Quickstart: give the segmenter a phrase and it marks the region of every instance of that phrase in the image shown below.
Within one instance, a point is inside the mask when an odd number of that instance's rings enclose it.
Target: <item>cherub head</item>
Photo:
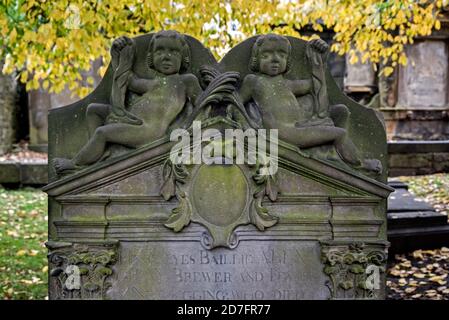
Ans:
[[[291,45],[287,38],[279,35],[271,34],[266,34],[258,37],[252,48],[250,63],[250,69],[255,72],[259,72],[270,76],[274,76],[285,73],[289,70],[291,62],[290,55],[291,57]]]
[[[186,71],[190,62],[190,52],[188,44],[183,35],[175,31],[169,30],[157,32],[150,41],[147,59],[149,67],[167,75],[173,74]]]

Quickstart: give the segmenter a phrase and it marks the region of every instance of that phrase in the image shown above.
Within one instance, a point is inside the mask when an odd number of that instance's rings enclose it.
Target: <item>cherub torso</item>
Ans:
[[[138,117],[143,120],[145,126],[151,130],[153,134],[160,137],[164,135],[167,129],[170,124],[182,110],[186,102],[186,88],[179,73],[174,75],[157,77],[147,80],[148,90],[139,98],[134,101],[130,106],[129,111]]]
[[[267,128],[280,129],[284,126],[294,126],[295,122],[299,121],[301,117],[301,112],[299,104],[289,85],[289,81],[280,76],[273,77],[257,76],[254,89],[253,90],[253,98],[262,111],[264,126]]]

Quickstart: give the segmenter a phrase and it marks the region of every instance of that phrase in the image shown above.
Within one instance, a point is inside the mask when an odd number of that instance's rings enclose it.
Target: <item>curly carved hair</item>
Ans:
[[[181,45],[181,55],[182,57],[180,71],[181,73],[187,71],[190,64],[191,57],[190,56],[190,49],[188,44],[184,36],[178,32],[173,30],[164,30],[158,32],[154,34],[149,44],[147,59],[148,66],[152,69],[154,69],[153,52],[154,48],[154,44],[157,39],[165,38],[174,39],[179,41]]]
[[[262,35],[258,37],[254,44],[252,48],[250,60],[250,64],[249,69],[254,72],[259,72],[260,62],[259,56],[259,52],[260,48],[265,41],[279,41],[287,43],[288,50],[287,55],[288,53],[286,69],[284,73],[286,73],[290,70],[291,64],[291,52],[292,48],[290,42],[286,37],[274,34],[265,34],[267,35]]]

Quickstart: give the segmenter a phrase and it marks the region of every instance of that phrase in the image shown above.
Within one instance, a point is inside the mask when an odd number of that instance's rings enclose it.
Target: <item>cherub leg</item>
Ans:
[[[115,143],[124,145],[133,148],[137,147],[152,139],[145,134],[145,130],[142,126],[138,126],[126,124],[115,123],[98,127],[87,143],[78,153],[73,159],[59,158],[55,158],[52,163],[57,173],[62,173],[66,171],[76,169],[81,166],[93,163],[101,159],[105,152],[107,143]]]
[[[335,126],[341,128],[347,129],[348,127],[349,120],[350,114],[348,107],[342,104],[337,104],[339,105],[332,105],[329,110],[331,119],[333,120]]]
[[[144,144],[145,142],[149,140],[142,127],[128,124],[114,123],[115,124],[110,124],[97,128],[92,136],[87,143],[74,158],[72,161],[75,166],[91,164],[99,160],[104,153],[107,143],[114,143],[123,145],[134,148]]]
[[[382,173],[382,164],[379,160],[375,159],[362,159],[357,149],[350,138],[346,135],[340,144],[337,150],[342,157],[352,164],[359,166],[364,169],[378,173]],[[342,104],[330,106],[330,116],[336,126],[342,128],[346,129],[348,128],[350,113],[348,107]],[[347,160],[347,159],[353,158],[351,162]]]
[[[91,137],[94,133],[97,128],[104,125],[105,121],[111,110],[111,106],[108,104],[94,103],[92,103],[88,105],[86,112],[86,117],[88,126],[89,136]]]
[[[287,135],[284,139],[291,141],[293,137],[295,141],[292,141],[300,147],[303,148],[315,147],[318,146],[339,141],[343,139],[346,133],[344,129],[335,127],[327,126],[310,126],[312,127],[289,128],[290,129],[283,128],[282,131],[287,133]],[[281,134],[280,133],[280,137],[283,138]]]
[[[314,126],[312,127],[295,128],[296,133],[294,134],[297,145],[302,148],[306,148],[318,146],[330,143],[334,144],[337,151],[343,160],[353,165],[360,165],[357,149],[350,139],[347,138],[347,133],[345,129],[337,127],[325,126]],[[293,132],[288,136],[292,137]]]

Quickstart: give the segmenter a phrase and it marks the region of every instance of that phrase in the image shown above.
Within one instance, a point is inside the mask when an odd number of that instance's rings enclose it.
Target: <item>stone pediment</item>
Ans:
[[[170,151],[174,144],[168,136],[147,146],[89,167],[60,179],[47,185],[43,190],[50,195],[56,197],[70,195],[90,194],[95,195],[117,193],[142,196],[159,196],[159,189],[162,183],[162,166],[169,156]],[[393,189],[348,167],[344,168],[341,163],[335,163],[313,158],[303,153],[296,147],[287,143],[280,141],[279,146],[279,179],[285,180],[292,189],[286,190],[288,194],[293,194],[297,196],[305,196],[356,195],[363,197],[376,197],[385,198]],[[147,184],[147,187],[138,187],[138,184]]]

